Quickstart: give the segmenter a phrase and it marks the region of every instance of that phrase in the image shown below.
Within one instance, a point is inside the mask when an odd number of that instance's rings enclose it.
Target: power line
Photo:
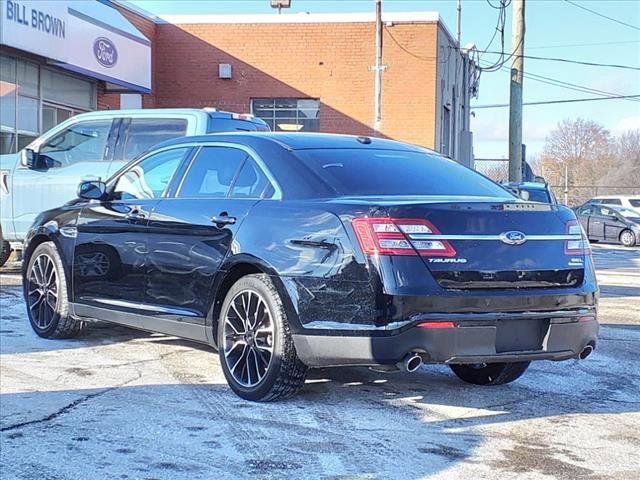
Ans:
[[[640,43],[640,40],[631,40],[627,41],[622,41],[600,42],[588,43],[566,44],[549,45],[543,46],[531,47],[527,47],[527,50],[538,49],[545,49],[562,48],[577,47],[596,46],[609,45],[632,44],[636,43]]]
[[[600,17],[607,19],[614,22],[640,31],[640,27],[626,23],[614,18],[607,16],[596,11],[590,9],[570,0],[564,0],[565,2],[570,4],[576,7],[589,12]]]
[[[523,72],[523,76],[528,79],[566,89],[583,93],[592,93],[607,97],[616,96],[620,96],[623,94],[612,92],[604,91],[581,85],[567,82],[553,78],[529,72]],[[627,99],[627,101],[639,102],[640,99],[632,98]],[[511,72],[506,66],[499,69],[505,72]]]
[[[524,102],[523,105],[540,105],[555,104],[570,103],[591,101],[606,100],[626,99],[631,98],[640,98],[640,94],[636,95],[624,95],[604,97],[596,97],[576,99],[565,99],[545,101],[529,102]],[[491,104],[489,105],[485,105],[471,106],[471,109],[498,108],[507,107],[510,105],[508,104]]]
[[[631,65],[608,64],[582,61],[566,59],[562,58],[550,57],[545,57],[526,55],[516,55],[512,54],[511,56],[519,57],[536,60],[540,60],[560,62],[584,65],[591,66],[606,67],[627,69],[634,70],[640,70],[640,67],[630,66]],[[481,53],[486,53],[502,55],[502,52],[492,51],[486,51],[476,50]],[[452,48],[458,48],[456,47],[449,47]]]

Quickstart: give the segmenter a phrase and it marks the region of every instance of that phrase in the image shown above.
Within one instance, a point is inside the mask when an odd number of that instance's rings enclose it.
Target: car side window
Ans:
[[[599,212],[601,216],[610,217],[616,217],[616,215],[614,211],[610,209],[605,207],[601,207],[599,210]]]
[[[251,157],[248,157],[244,164],[233,185],[230,196],[234,198],[267,198],[272,197],[275,191],[273,186],[263,171]]]
[[[133,118],[128,126],[124,149],[124,160],[131,160],[151,147],[163,141],[186,135],[187,119],[166,118],[162,119],[158,118]]]
[[[115,185],[112,195],[113,200],[149,199],[161,197],[182,161],[190,149],[188,147],[167,150],[150,155],[132,166],[119,176]]]
[[[227,147],[211,147],[202,148],[193,160],[183,180],[177,196],[182,198],[197,197],[206,197],[219,198],[226,197],[243,163],[248,156],[246,152],[240,149]]]
[[[591,215],[592,213],[592,208],[590,207],[585,207],[581,209],[580,210],[578,213],[580,215]]]
[[[112,119],[100,120],[80,122],[74,124],[55,135],[40,147],[39,154],[43,157],[48,168],[57,168],[71,165],[79,161],[92,162],[103,160],[108,142],[109,133],[112,125]]]

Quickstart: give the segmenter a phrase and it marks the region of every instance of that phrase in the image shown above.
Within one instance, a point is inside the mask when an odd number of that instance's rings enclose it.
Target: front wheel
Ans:
[[[11,254],[11,249],[10,245],[8,241],[0,240],[0,267],[1,267],[6,263],[9,258]]]
[[[44,338],[69,338],[77,336],[85,328],[85,323],[74,319],[69,314],[69,306],[66,277],[61,258],[53,242],[44,242],[37,247],[30,258],[23,281],[23,286],[28,316],[31,326],[37,335]]]
[[[508,363],[454,364],[450,365],[451,370],[462,380],[468,383],[479,385],[500,385],[512,382],[520,377],[526,370],[531,362],[516,362],[514,363]]]
[[[221,365],[228,384],[237,395],[245,399],[255,401],[269,401],[282,399],[292,396],[304,386],[307,367],[298,359],[289,329],[288,316],[278,292],[270,278],[266,274],[243,276],[231,287],[223,303],[218,323],[218,346]]]
[[[632,247],[634,246],[636,242],[636,238],[634,233],[630,230],[624,230],[620,235],[620,240],[622,244],[626,247]]]

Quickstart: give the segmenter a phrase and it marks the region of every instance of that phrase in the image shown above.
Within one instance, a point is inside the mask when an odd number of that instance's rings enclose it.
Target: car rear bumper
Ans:
[[[348,332],[327,330],[293,335],[298,356],[307,365],[313,367],[352,365],[385,365],[398,363],[409,353],[418,352],[426,363],[475,363],[508,362],[539,360],[564,360],[577,357],[589,345],[595,348],[598,330],[595,310],[567,312],[561,316],[545,316],[540,312],[532,319],[523,314],[514,313],[508,320],[504,314],[492,319],[485,315],[456,315],[449,318],[440,317],[440,321],[452,321],[454,326],[450,328],[420,328],[417,322],[394,331],[352,331]],[[519,345],[516,339],[513,350],[509,345],[510,337],[527,336],[527,329],[524,322],[522,332],[518,332],[518,321],[527,322],[531,326],[533,322],[540,322],[540,344],[532,349],[526,339]]]

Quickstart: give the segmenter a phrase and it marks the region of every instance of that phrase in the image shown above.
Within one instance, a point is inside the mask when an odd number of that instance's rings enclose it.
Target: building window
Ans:
[[[306,98],[302,99],[296,98],[257,98],[251,100],[251,110],[252,114],[268,123],[270,127],[273,131],[284,131],[295,132],[299,131],[312,132],[316,132],[320,131],[319,117],[320,105],[320,100]]]
[[[13,153],[25,147],[41,134],[73,115],[85,111],[95,109],[96,99],[95,82],[83,80],[73,76],[58,72],[19,58],[1,55],[0,60],[0,154]]]

